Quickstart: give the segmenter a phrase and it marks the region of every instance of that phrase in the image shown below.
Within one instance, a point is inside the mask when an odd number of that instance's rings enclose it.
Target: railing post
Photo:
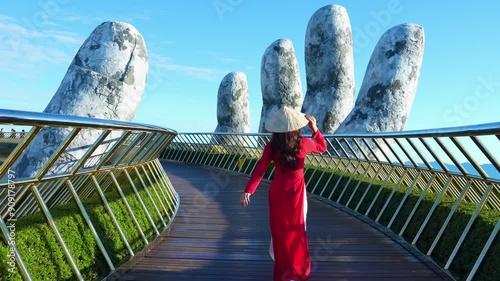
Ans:
[[[168,187],[166,191],[169,195],[170,193],[171,200],[174,200],[176,205],[179,200],[179,194],[175,192],[175,191],[171,182],[166,173],[158,161],[155,162],[158,172],[160,175],[164,175],[165,176],[161,176],[162,180],[165,182],[165,186]]]
[[[71,143],[73,139],[77,136],[81,129],[77,128],[74,128],[70,133],[63,142],[58,149],[57,152],[53,153],[49,160],[48,161],[44,166],[40,172],[35,177],[36,180],[40,181],[45,174],[49,171],[52,166],[57,160],[60,156]]]
[[[121,162],[125,157],[127,155],[133,150],[138,142],[141,141],[145,133],[143,132],[139,133],[137,133],[136,137],[129,143],[127,147],[114,161],[114,163],[112,163],[112,166],[117,167],[121,165]]]
[[[130,185],[138,200],[145,213],[147,218],[151,224],[153,229],[158,237],[160,234],[156,226],[156,225],[148,211],[134,183],[134,182],[130,176],[130,175],[126,169],[123,170],[128,180]]]
[[[167,203],[168,208],[170,212],[170,214],[173,214],[176,203],[174,199],[170,193],[169,192],[169,188],[160,171],[161,167],[157,160],[156,161],[147,163],[148,166],[153,166],[149,168],[154,172],[154,173],[157,179],[157,180],[160,184],[161,185],[159,189],[164,201]],[[171,219],[170,215],[169,214],[169,219]]]
[[[161,179],[164,184],[165,189],[164,191],[167,195],[171,201],[172,206],[175,206],[178,202],[179,198],[177,193],[174,193],[173,187],[168,177],[162,167],[159,161],[154,161],[154,165],[156,168],[157,173],[159,178]]]
[[[127,165],[131,165],[136,158],[140,155],[144,155],[147,154],[152,153],[148,146],[149,146],[156,136],[156,134],[154,133],[150,133],[143,139],[139,145],[138,145],[140,149],[136,149],[136,150],[127,160],[126,166]]]
[[[86,151],[86,152],[80,159],[72,169],[71,174],[73,175],[84,165],[86,161],[93,153],[105,139],[111,132],[111,130],[106,130],[108,131],[104,131],[94,143],[92,147]]]
[[[447,182],[446,182],[431,208],[428,213],[417,233],[415,236],[413,242],[412,240],[412,245],[415,245],[426,226],[431,217],[441,200],[444,194],[448,188],[450,184],[452,179],[448,178]]]
[[[1,215],[0,217],[0,229],[10,250],[10,252],[14,254],[15,261],[23,279],[31,281],[32,280],[27,268],[26,267],[21,255],[20,254],[15,242],[13,243],[12,244],[9,238],[10,236],[10,232]]]
[[[145,245],[146,245],[150,244],[144,233],[132,209],[129,204],[127,199],[120,186],[113,172],[108,173],[112,179],[113,183],[114,183],[116,188],[120,195],[122,200],[131,216],[134,223],[140,235],[145,243]]]
[[[16,147],[12,153],[5,161],[0,168],[0,179],[4,177],[5,174],[9,169],[21,155],[25,150],[27,147],[35,137],[40,131],[42,128],[37,126],[33,128],[22,142],[17,146]]]
[[[146,176],[146,178],[148,181],[152,190],[153,190],[165,214],[170,222],[171,218],[163,203],[161,198],[158,193],[156,189],[155,184],[151,179],[147,171],[144,166],[145,165],[141,165],[141,168],[142,170]],[[157,181],[156,184],[159,184]],[[148,164],[148,167],[150,170],[149,166]],[[136,172],[138,172],[137,169]],[[150,172],[152,172],[151,169]],[[161,212],[160,215],[161,217]]]
[[[105,165],[107,161],[111,158],[121,145],[122,143],[126,141],[127,138],[131,135],[131,131],[126,131],[124,132],[123,132],[119,140],[117,140],[113,146],[99,161],[94,168],[94,171],[100,170],[101,167]]]
[[[400,178],[397,183],[391,191],[391,192],[383,207],[380,211],[375,221],[378,222],[382,216],[389,204],[396,191],[400,188],[401,183],[406,175],[407,174],[407,170],[404,170],[403,174]]]
[[[327,188],[328,187],[331,180],[334,176],[340,165],[342,161],[342,159],[341,158],[337,158],[337,163],[335,167],[335,168],[332,169],[332,173],[330,175],[321,192],[319,196],[321,196],[322,197]],[[315,187],[312,192],[314,192],[314,190],[316,187],[315,185]]]
[[[348,170],[349,167],[351,163],[351,162],[350,158],[345,165],[344,169],[343,170],[334,187],[330,193],[328,197],[328,200],[332,200],[332,197],[340,183],[344,176]]]
[[[155,152],[159,156],[155,158],[157,158],[161,156],[157,152],[164,150],[167,144],[168,146],[168,141],[169,137],[168,135],[162,136],[164,135],[160,135],[154,140],[148,149],[142,149],[146,151],[143,152],[136,158],[135,163],[143,163],[149,161],[154,158],[155,154]]]
[[[147,195],[159,217],[164,227],[166,227],[166,224],[164,220],[162,215],[149,191],[149,189],[143,179],[137,167],[134,167],[134,171],[135,171]],[[153,186],[150,187],[153,188]]]
[[[468,189],[471,183],[471,180],[468,180],[462,191],[459,196],[456,200],[449,213],[440,230],[436,236],[433,242],[426,255],[430,256],[435,247],[440,239],[444,231],[451,219],[455,213],[456,210],[467,192]]]
[[[314,192],[323,178],[323,177],[326,173],[330,166],[330,163],[332,163],[334,158],[332,157],[330,157],[330,159],[326,165],[325,169],[316,182],[314,186],[311,190],[311,193],[315,193]],[[332,174],[335,173],[335,170],[332,170]]]
[[[492,190],[493,186],[492,184],[489,184],[484,193],[479,203],[476,207],[472,215],[461,236],[459,240],[455,246],[449,258],[444,267],[444,269],[449,269],[449,268],[462,244],[476,218],[487,200]]]
[[[379,164],[379,168],[377,170],[370,183],[365,190],[357,205],[356,206],[355,210],[357,213],[359,209],[364,200],[374,183],[378,178],[378,176],[383,169],[384,169],[384,165],[383,164]]]
[[[483,259],[486,255],[489,249],[500,229],[500,220],[498,220],[496,225],[489,237],[479,256],[469,274],[466,280],[469,281],[473,278]]]
[[[37,188],[33,183],[30,187],[32,192],[35,197],[37,202],[40,207],[46,218],[48,223],[52,229],[55,235],[57,240],[62,248],[67,260],[75,275],[76,279],[83,281],[84,280],[80,272],[73,259],[73,258],[62,237],[51,214]]]
[[[133,257],[134,253],[127,239],[112,210],[106,198],[104,193],[101,188],[98,181],[94,175],[92,175],[91,178],[94,184],[94,186],[100,197],[103,203],[105,208],[110,216],[113,222],[114,226],[118,231],[122,240],[122,241],[126,247],[131,257]]]
[[[336,202],[339,203],[349,186],[352,180],[353,179],[362,163],[362,162],[358,160],[358,163],[353,171],[350,176],[341,193],[337,199]]]
[[[315,168],[314,170],[307,180],[306,182],[306,186],[308,186],[310,182],[311,181],[318,170],[320,166],[321,161],[322,162],[323,162],[323,158],[321,156],[320,162],[319,160],[320,164],[319,162],[316,166],[315,164]],[[316,158],[314,156],[317,156],[315,155],[314,155],[312,159],[316,160]]]
[[[404,232],[409,224],[420,204],[427,191],[432,184],[436,176],[437,175],[433,174],[427,184],[425,188],[422,192],[414,207],[411,212],[402,228],[399,233],[399,234],[397,235],[402,236]]]
[[[372,208],[377,200],[379,196],[389,180],[395,168],[394,166],[391,166],[391,168],[385,180],[379,189],[372,201],[369,207],[365,213],[364,215],[367,216],[370,212]]]
[[[68,188],[79,209],[89,228],[96,241],[97,244],[107,263],[111,271],[116,269],[115,268],[102,242],[94,227],[92,222],[89,216],[78,195],[71,181],[72,180],[67,179],[66,182]]]
[[[36,199],[32,196],[27,196],[26,203],[22,204],[22,206],[18,209],[18,213],[19,217],[29,214],[31,214],[37,210],[38,206],[36,202]],[[49,186],[49,188],[45,188],[43,189],[48,189],[50,192],[48,196],[46,196],[50,198],[54,193],[58,192],[57,191],[64,182],[65,181],[61,180],[59,181],[55,181],[48,183],[41,183],[39,186],[39,190],[47,185]],[[29,184],[25,187],[29,192]],[[50,207],[48,203],[50,202],[46,202],[47,206]],[[42,194],[43,197],[47,194]]]
[[[349,207],[350,203],[355,196],[359,188],[359,187],[364,180],[365,177],[369,170],[370,170],[373,163],[370,162],[358,181],[358,182],[350,196],[346,204],[344,205],[347,207]]]
[[[423,173],[420,171],[418,171],[418,173],[414,178],[408,189],[402,199],[396,210],[393,215],[388,225],[387,226],[388,229],[390,229],[392,225],[399,213],[402,208],[408,197],[411,193],[415,184],[418,180],[421,177],[419,176]]]
[[[202,142],[204,141],[199,137],[196,134],[193,138],[199,142],[198,147],[200,147],[200,152],[196,158],[194,160],[193,158],[193,163],[198,164],[199,164],[199,160],[200,161],[204,158],[205,158],[206,153],[208,150],[208,145]],[[199,141],[201,140],[201,142]]]

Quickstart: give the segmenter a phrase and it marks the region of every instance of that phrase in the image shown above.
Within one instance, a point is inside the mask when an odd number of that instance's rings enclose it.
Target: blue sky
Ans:
[[[231,71],[242,71],[247,75],[250,99],[251,131],[256,132],[259,124],[262,101],[260,86],[260,63],[265,50],[275,39],[286,38],[293,42],[301,72],[302,84],[305,92],[304,42],[307,23],[314,12],[325,5],[336,4],[346,7],[353,31],[356,91],[360,88],[369,58],[376,43],[385,30],[402,23],[415,23],[423,26],[425,33],[425,48],[422,68],[417,92],[409,119],[405,130],[459,126],[500,121],[498,107],[500,102],[500,4],[496,1],[418,1],[414,0],[348,1],[215,0],[197,1],[96,1],[54,0],[20,1],[3,0],[0,15],[0,79],[0,108],[42,112],[58,87],[72,59],[83,42],[100,23],[111,20],[124,21],[133,25],[144,35],[149,55],[149,70],[148,83],[134,121],[159,125],[181,131],[211,132],[217,125],[216,114],[217,92],[221,79]]]

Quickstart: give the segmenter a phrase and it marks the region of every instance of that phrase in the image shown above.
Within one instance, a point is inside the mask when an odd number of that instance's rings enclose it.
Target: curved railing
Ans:
[[[351,209],[354,215],[369,218],[377,228],[381,226],[397,239],[402,238],[453,275],[470,281],[475,276],[480,279],[499,280],[497,258],[500,253],[500,245],[495,239],[500,228],[500,122],[482,125],[421,131],[412,131],[393,133],[326,135],[329,151],[320,155],[309,155],[306,160],[305,174],[308,191],[330,203]],[[269,140],[270,134],[192,133],[180,133],[162,154],[161,158],[207,165],[247,174],[253,171],[264,146]],[[275,168],[271,165],[264,178],[270,179]]]
[[[74,276],[68,279],[84,280],[83,269],[79,265],[86,256],[75,254],[77,246],[68,237],[75,235],[83,235],[77,242],[88,241],[89,245],[78,245],[86,254],[100,257],[104,265],[96,265],[86,261],[91,266],[106,268],[97,273],[101,278],[114,272],[117,267],[138,253],[169,227],[176,215],[179,205],[179,199],[158,159],[159,154],[178,135],[175,131],[154,126],[126,122],[50,114],[4,110],[0,110],[0,125],[25,129],[27,133],[20,138],[10,138],[0,139],[0,144],[16,142],[14,146],[0,145],[2,156],[0,160],[0,223],[1,235],[6,243],[0,249],[8,252],[0,260],[6,271],[0,279],[47,279],[69,278],[65,276],[36,276],[38,264],[49,258],[39,249],[34,246],[39,240],[61,252],[62,263],[67,262]],[[76,211],[83,222],[77,230],[61,230],[68,227],[70,223],[60,217],[74,216]],[[36,153],[42,149],[45,155],[27,176],[26,167],[32,165],[28,153]],[[49,232],[35,237],[26,232],[38,230],[24,230],[32,224],[37,224],[40,229],[48,228]],[[60,142],[50,144],[52,132],[62,137]],[[40,225],[39,219],[45,222],[46,226]],[[62,266],[55,264],[61,270]]]

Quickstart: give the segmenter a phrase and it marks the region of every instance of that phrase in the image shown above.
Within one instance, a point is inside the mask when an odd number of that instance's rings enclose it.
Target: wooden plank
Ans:
[[[135,266],[113,280],[218,280],[272,280],[273,262],[268,253],[270,237],[267,200],[268,183],[262,183],[246,209],[239,205],[239,197],[248,179],[247,177],[215,169],[177,162],[166,162],[162,163],[172,183],[181,196],[181,207],[170,233],[145,256],[135,261]],[[334,207],[310,198],[307,228],[312,264],[311,280],[452,280],[446,274],[403,247],[400,244],[364,222]]]

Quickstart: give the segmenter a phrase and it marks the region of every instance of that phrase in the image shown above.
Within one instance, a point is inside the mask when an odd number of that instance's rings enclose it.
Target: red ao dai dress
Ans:
[[[307,205],[304,174],[304,161],[307,153],[321,153],[326,151],[326,141],[319,130],[312,134],[312,138],[302,138],[300,151],[296,161],[298,169],[294,170],[282,167],[278,155],[272,153],[271,145],[267,144],[244,191],[253,194],[264,175],[271,161],[275,164],[274,177],[270,186],[268,196],[270,216],[270,224],[272,239],[272,250],[275,262],[273,276],[273,281],[308,280],[310,275],[310,258],[305,224]]]

